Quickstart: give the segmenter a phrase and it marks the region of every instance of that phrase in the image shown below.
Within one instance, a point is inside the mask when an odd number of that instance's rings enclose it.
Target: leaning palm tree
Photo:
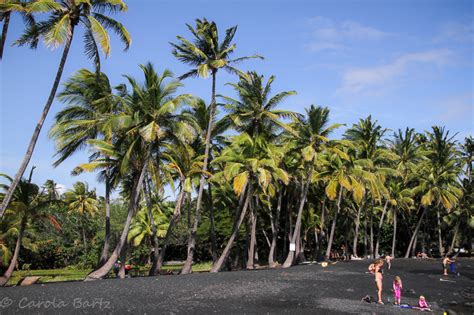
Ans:
[[[121,122],[115,141],[104,155],[119,156],[119,169],[122,177],[128,176],[132,178],[130,187],[130,198],[128,214],[120,239],[115,249],[105,264],[87,276],[86,280],[102,278],[109,272],[121,252],[126,240],[131,221],[137,208],[143,184],[151,161],[161,158],[160,151],[165,143],[179,143],[187,140],[193,135],[186,121],[182,121],[177,113],[178,108],[192,102],[192,98],[189,94],[175,95],[177,89],[183,85],[175,80],[170,80],[174,75],[167,69],[160,76],[150,62],[145,65],[140,65],[146,81],[141,85],[132,77],[126,76],[131,89],[123,88],[124,110],[111,119]],[[95,165],[99,167],[103,167],[101,158]],[[103,146],[105,141],[95,141]]]
[[[109,35],[106,29],[110,29],[116,32],[125,44],[125,50],[129,47],[131,40],[129,33],[122,24],[104,14],[104,11],[114,12],[119,11],[126,11],[127,7],[122,0],[85,0],[81,1],[65,0],[61,2],[50,1],[50,17],[45,21],[39,22],[29,27],[17,42],[18,45],[30,44],[34,49],[39,38],[43,36],[45,45],[52,48],[65,44],[54,82],[47,101],[35,129],[20,167],[0,207],[0,218],[2,217],[17,185],[24,173],[30,160],[43,125],[54,99],[72,42],[76,26],[81,24],[85,26],[84,39],[86,55],[93,60],[96,68],[100,70],[100,48],[107,58],[110,53],[110,42]]]
[[[17,238],[13,253],[8,267],[4,274],[0,278],[0,286],[5,285],[11,277],[18,260],[25,232],[29,220],[47,219],[56,229],[60,229],[60,226],[53,216],[49,215],[44,215],[41,210],[45,209],[47,205],[58,201],[51,201],[44,196],[37,185],[31,183],[31,180],[21,180],[15,191],[15,193],[7,211],[10,212],[12,217],[17,217],[15,227]],[[13,179],[8,176],[1,174],[3,178],[4,176],[10,183]],[[6,190],[8,189],[7,185],[2,184],[1,187]],[[0,198],[4,198],[4,193],[0,193]]]
[[[276,149],[261,136],[253,139],[246,132],[233,138],[231,145],[223,150],[222,154],[215,159],[212,163],[224,163],[223,171],[219,172],[214,176],[213,180],[218,181],[231,181],[236,195],[241,198],[241,209],[238,209],[233,226],[231,235],[218,261],[214,263],[211,272],[218,272],[227,258],[233,245],[235,239],[239,232],[240,226],[245,218],[252,199],[254,195],[262,191],[265,195],[271,190],[272,182],[281,181],[286,185],[289,181],[289,174],[279,167],[275,154]],[[249,254],[254,252],[250,249]]]
[[[172,43],[174,56],[184,63],[193,67],[193,69],[179,77],[183,79],[190,77],[200,77],[207,78],[210,74],[212,78],[212,82],[211,103],[209,107],[209,122],[206,134],[204,159],[197,199],[196,212],[194,223],[189,237],[187,258],[181,273],[186,274],[191,272],[192,262],[194,254],[197,230],[200,218],[205,181],[205,174],[208,169],[211,135],[213,127],[216,108],[216,78],[218,70],[223,69],[231,73],[242,73],[234,67],[235,64],[249,58],[263,58],[257,55],[248,57],[232,58],[231,56],[237,47],[232,42],[237,30],[237,25],[226,30],[226,35],[223,41],[219,43],[218,30],[216,23],[205,19],[196,19],[196,27],[186,25],[193,36],[192,42],[178,35],[179,44]]]
[[[49,133],[50,137],[55,140],[58,159],[52,164],[56,167],[75,153],[87,147],[89,140],[100,139],[110,142],[113,136],[111,116],[119,110],[120,103],[118,98],[114,95],[108,78],[104,73],[91,71],[86,69],[80,69],[64,84],[64,88],[57,97],[68,106],[56,114],[54,124]],[[105,183],[105,238],[99,265],[103,264],[108,258],[110,235],[110,194],[115,185],[110,170],[104,169],[98,177]],[[76,173],[81,170],[76,169]]]
[[[317,107],[311,105],[310,109],[306,109],[306,113],[307,117],[301,118],[294,123],[294,129],[296,130],[297,136],[295,140],[298,150],[301,150],[301,154],[303,162],[304,176],[301,181],[301,186],[300,201],[297,218],[290,242],[295,243],[300,234],[302,215],[304,207],[306,202],[308,190],[311,183],[312,176],[316,159],[318,158],[318,154],[323,151],[325,143],[329,142],[328,137],[333,130],[341,126],[341,124],[337,124],[329,125],[329,108]],[[283,265],[284,268],[288,268],[294,263],[295,255],[295,251],[289,251],[288,255]]]

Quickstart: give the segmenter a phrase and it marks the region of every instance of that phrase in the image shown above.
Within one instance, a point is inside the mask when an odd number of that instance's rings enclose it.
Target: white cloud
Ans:
[[[456,22],[451,22],[443,24],[441,27],[440,33],[435,37],[433,41],[437,43],[446,42],[463,42],[474,43],[474,21],[470,21],[466,23]]]
[[[408,68],[414,64],[421,63],[428,63],[440,65],[448,61],[448,57],[452,54],[447,50],[434,50],[423,52],[406,54],[399,57],[390,63],[378,66],[372,67],[352,69],[347,71],[343,74],[343,81],[342,86],[338,91],[352,94],[369,92],[383,88],[389,83],[393,83],[396,78],[401,76]]]
[[[336,23],[329,19],[324,17],[319,16],[307,20],[312,32],[312,39],[304,46],[311,51],[334,50],[344,50],[348,48],[344,43],[355,40],[378,40],[388,35],[388,34],[372,27],[362,25],[357,22],[348,20],[341,23]]]
[[[443,122],[458,122],[466,120],[472,122],[474,118],[474,96],[473,92],[469,92],[461,95],[457,95],[443,100],[439,102],[438,107],[441,111],[437,118]]]

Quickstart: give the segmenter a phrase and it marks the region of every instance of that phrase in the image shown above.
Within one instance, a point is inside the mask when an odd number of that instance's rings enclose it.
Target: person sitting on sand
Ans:
[[[400,305],[401,299],[402,282],[400,277],[398,276],[396,276],[393,283],[394,299],[395,300],[394,303],[396,305]]]
[[[384,304],[382,300],[382,279],[383,281],[382,269],[384,262],[382,259],[377,259],[374,264],[375,270],[374,269],[376,287],[377,289],[377,293],[378,299],[377,303],[382,304]]]
[[[449,265],[455,262],[455,261],[450,259],[450,257],[445,257],[442,262],[443,270],[443,275],[447,276],[448,274],[448,265]]]
[[[427,303],[424,296],[420,296],[419,298],[418,305],[420,310],[425,311],[431,311],[430,307]]]

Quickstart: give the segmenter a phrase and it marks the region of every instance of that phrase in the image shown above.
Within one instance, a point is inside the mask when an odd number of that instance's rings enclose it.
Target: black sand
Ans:
[[[446,310],[451,314],[474,314],[474,260],[464,259],[458,260],[458,266],[461,276],[442,276],[440,260],[395,259],[392,265],[392,270],[384,272],[384,299],[387,305],[380,305],[361,302],[361,298],[367,295],[376,296],[373,276],[365,273],[369,262],[365,261],[341,262],[325,268],[319,265],[297,266],[287,269],[244,271],[213,274],[204,273],[181,276],[167,276],[102,280],[94,282],[73,282],[49,284],[40,284],[24,287],[4,288],[0,290],[0,314],[21,313],[47,314],[54,313],[100,313],[173,314],[177,313],[188,314],[194,313],[203,314],[213,313],[226,314],[232,313],[259,314],[288,313],[339,314],[345,313],[364,314],[415,314],[421,311],[396,308],[387,301],[394,301],[391,290],[393,278],[398,274],[402,279],[404,287],[401,302],[416,305],[419,296],[424,295],[436,314],[442,314]]]

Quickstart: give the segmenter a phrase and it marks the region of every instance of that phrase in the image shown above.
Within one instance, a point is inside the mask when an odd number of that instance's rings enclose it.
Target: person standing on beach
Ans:
[[[382,283],[383,277],[382,272],[382,268],[384,264],[384,260],[380,259],[378,259],[374,264],[375,270],[374,274],[375,276],[375,280],[377,291],[378,301],[376,301],[380,304],[384,304],[382,300]]]
[[[448,274],[448,265],[449,265],[455,262],[455,261],[450,259],[450,257],[445,257],[442,262],[443,270],[443,275],[447,276]]]
[[[401,278],[398,276],[396,276],[393,283],[394,299],[395,300],[394,303],[396,305],[400,305],[401,301],[401,297],[402,283]]]
[[[386,255],[385,258],[388,268],[389,271],[391,268],[391,262],[393,259],[393,257],[389,255]]]

